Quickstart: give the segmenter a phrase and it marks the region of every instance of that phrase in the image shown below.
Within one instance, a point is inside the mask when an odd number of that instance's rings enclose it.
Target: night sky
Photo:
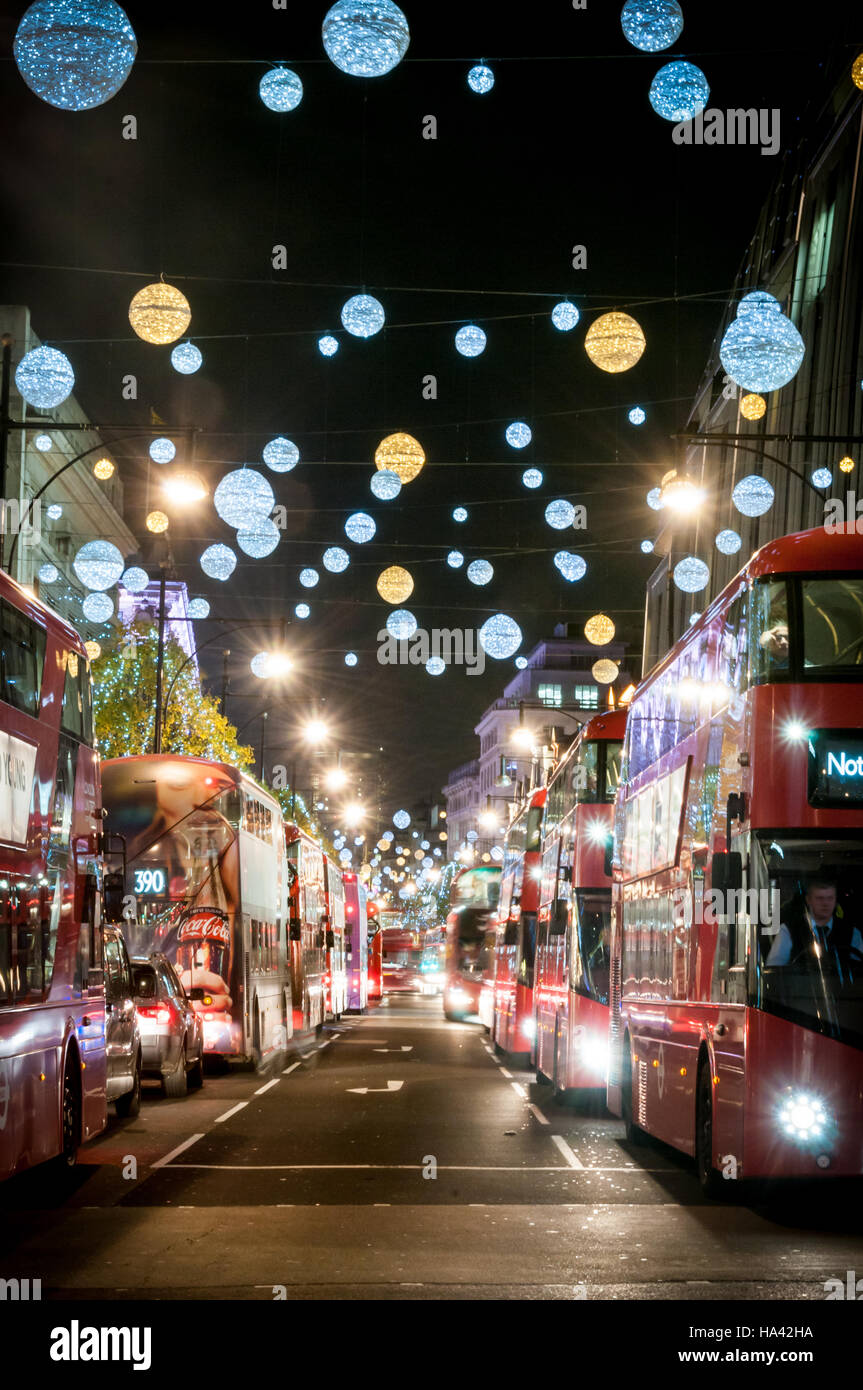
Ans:
[[[645,581],[655,563],[638,548],[656,530],[644,494],[675,461],[668,435],[682,427],[761,205],[783,162],[752,148],[679,148],[646,99],[653,73],[671,58],[691,57],[709,78],[711,107],[779,106],[787,148],[840,34],[841,7],[818,6],[818,35],[798,26],[785,4],[683,2],[684,34],[665,54],[640,54],[622,37],[618,3],[549,1],[537,6],[403,3],[412,30],[408,57],[387,77],[366,81],[341,74],[324,55],[319,34],[327,3],[291,3],[285,12],[256,0],[243,5],[128,3],[139,59],[115,99],[88,113],[54,111],[27,90],[10,58],[2,64],[4,152],[3,302],[29,304],[36,334],[71,357],[79,404],[104,427],[126,484],[127,518],[148,560],[146,444],[114,442],[110,424],[149,423],[152,407],[169,427],[199,427],[194,464],[213,488],[226,467],[261,466],[289,517],[281,547],[265,561],[243,557],[225,586],[204,577],[196,560],[205,545],[234,538],[208,502],[171,520],[177,575],[211,601],[213,618],[198,625],[201,643],[237,620],[292,618],[287,638],[302,670],[281,695],[268,693],[248,672],[248,657],[271,640],[252,626],[213,642],[200,656],[218,694],[223,644],[233,650],[230,718],[241,725],[269,706],[268,762],[290,759],[291,729],[320,702],[347,748],[384,747],[390,807],[438,792],[449,769],[478,751],[472,725],[514,672],[514,663],[489,661],[483,678],[378,665],[376,635],[389,611],[374,592],[378,570],[396,561],[410,568],[417,587],[407,605],[425,627],[479,626],[492,611],[512,613],[523,627],[525,652],[560,620],[581,623],[598,608],[612,615],[639,668]],[[186,294],[205,367],[189,379],[170,368],[170,349],[140,343],[127,321],[129,299],[161,273]],[[648,348],[634,370],[612,377],[592,366],[583,349],[585,330],[598,311],[631,311],[644,328]],[[395,429],[415,434],[427,451],[426,469],[393,503],[378,503],[369,492],[375,446]],[[305,98],[294,113],[270,113],[256,94],[261,75],[279,61],[301,74]],[[366,342],[341,331],[339,307],[362,288],[382,299],[388,327]],[[544,524],[544,506],[558,496],[588,507],[588,531],[559,533]],[[270,474],[260,462],[262,445],[279,433],[298,443],[302,463],[289,475]],[[481,590],[444,564],[450,548],[494,562],[495,579]],[[461,359],[452,338],[463,322],[480,323],[490,340],[481,358]],[[379,533],[366,547],[345,541],[343,521],[356,508],[373,514]],[[564,545],[586,557],[587,577],[571,586],[554,569],[551,556]],[[483,97],[467,89],[466,71],[481,58],[495,69],[496,87]],[[574,333],[557,333],[548,315],[567,296],[583,313]],[[345,575],[327,575],[319,560],[328,544],[345,544],[353,559]],[[516,452],[502,437],[513,419],[531,424],[533,444]],[[23,4],[2,18],[2,52],[8,56]],[[318,354],[316,337],[332,330],[342,345],[332,360]],[[546,475],[538,493],[524,490],[520,473],[533,464]],[[321,570],[320,586],[306,593],[296,579],[305,564]],[[136,373],[138,402],[122,401],[121,378]],[[137,116],[138,140],[120,138],[124,115]],[[573,245],[586,245],[588,269],[571,268]],[[273,245],[285,244],[288,269],[272,270]],[[438,139],[422,139],[423,117],[437,116]],[[422,399],[424,375],[437,376],[437,400]],[[649,413],[640,430],[626,420],[634,403]],[[305,624],[292,619],[298,600],[313,608]],[[457,503],[470,509],[467,525],[450,520]],[[353,671],[342,660],[349,647],[361,657]]]

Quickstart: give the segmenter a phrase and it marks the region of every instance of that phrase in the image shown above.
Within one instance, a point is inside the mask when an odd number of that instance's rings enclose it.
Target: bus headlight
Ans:
[[[533,1018],[526,1018],[522,1024],[522,1031],[525,1037],[532,1040],[536,1037],[536,1026]]]
[[[821,1100],[817,1096],[803,1093],[792,1093],[783,1103],[779,1112],[779,1121],[784,1131],[789,1137],[801,1142],[822,1138],[828,1126],[828,1115]]]

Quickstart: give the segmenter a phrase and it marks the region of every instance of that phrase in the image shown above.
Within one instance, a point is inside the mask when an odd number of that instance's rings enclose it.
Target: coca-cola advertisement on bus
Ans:
[[[112,848],[125,845],[125,897],[123,929],[132,956],[146,956],[155,951],[164,953],[176,967],[186,991],[195,993],[193,1004],[220,1033],[218,1051],[233,1051],[243,1038],[234,1039],[234,1012],[242,1014],[242,980],[235,940],[235,921],[240,895],[237,831],[240,798],[232,769],[200,759],[163,755],[109,760],[102,765],[103,799],[107,814],[106,827]],[[208,1039],[215,1041],[213,1026],[208,1026]]]

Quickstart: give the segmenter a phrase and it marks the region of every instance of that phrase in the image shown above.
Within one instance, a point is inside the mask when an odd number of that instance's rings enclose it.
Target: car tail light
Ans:
[[[169,1024],[172,1019],[172,1010],[166,1005],[161,1004],[154,1006],[137,1006],[137,1011],[139,1015],[160,1024]]]

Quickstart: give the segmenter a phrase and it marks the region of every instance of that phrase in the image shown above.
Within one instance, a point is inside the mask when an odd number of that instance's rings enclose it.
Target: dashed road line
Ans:
[[[560,1135],[554,1134],[550,1136],[552,1141],[563,1155],[570,1167],[578,1169],[584,1170],[585,1166],[580,1160],[564,1139]]]
[[[283,1070],[283,1075],[288,1075],[303,1064],[299,1061],[292,1064],[288,1067]]]
[[[249,1101],[242,1101],[220,1116],[215,1119],[214,1123],[220,1123],[224,1122],[240,1111],[248,1105]]]
[[[253,1094],[256,1096],[263,1094],[279,1083],[281,1078],[278,1077],[273,1079],[258,1089]]]
[[[199,1140],[204,1137],[204,1133],[199,1133],[192,1136],[177,1146],[166,1155],[151,1165],[151,1168],[159,1168],[169,1164],[174,1157],[185,1151]]]
[[[528,1108],[539,1122],[545,1125],[549,1125],[551,1123],[548,1119],[539,1109],[535,1104],[530,1103]]]

